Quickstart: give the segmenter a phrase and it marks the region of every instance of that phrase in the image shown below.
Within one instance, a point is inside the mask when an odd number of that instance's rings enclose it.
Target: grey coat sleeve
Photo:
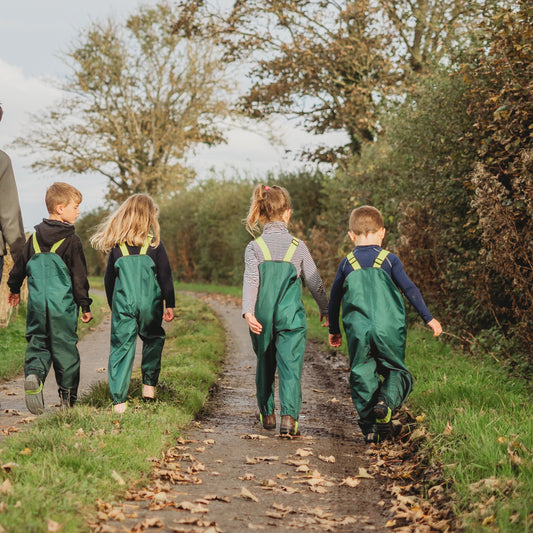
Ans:
[[[22,218],[20,208],[18,194],[11,161],[8,155],[4,152],[0,150],[0,255],[4,256],[6,253],[6,243],[9,245],[11,254],[14,260],[18,257],[25,243],[25,238]]]

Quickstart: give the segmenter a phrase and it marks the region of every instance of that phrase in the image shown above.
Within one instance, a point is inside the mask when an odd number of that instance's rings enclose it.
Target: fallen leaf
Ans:
[[[443,432],[442,434],[445,435],[452,435],[453,433],[453,428],[449,421],[448,420],[446,427]]]
[[[309,460],[307,459],[298,459],[300,460],[293,459],[289,459],[284,462],[284,463],[292,466],[296,466],[309,465]]]
[[[249,464],[255,464],[259,462],[267,462],[278,461],[280,457],[276,456],[267,456],[250,458],[246,455],[246,463]]]
[[[242,476],[239,476],[238,480],[247,480],[247,481],[251,480],[255,478],[255,475],[251,473],[246,473]]]
[[[120,485],[122,486],[126,484],[123,478],[117,472],[113,470],[111,473],[111,477]]]
[[[12,485],[9,479],[5,479],[1,485],[0,486],[0,493],[5,495],[9,494],[12,490]]]
[[[47,530],[50,532],[57,532],[62,528],[62,524],[59,523],[53,520],[48,520],[47,523]]]
[[[341,485],[346,485],[352,488],[358,487],[357,486],[360,484],[361,480],[354,477],[348,477],[344,479],[343,480],[340,484]]]
[[[326,457],[326,456],[319,455],[318,458],[323,461],[329,463],[335,463],[335,461],[336,461],[334,456],[330,456]]]
[[[205,505],[197,504],[187,501],[183,501],[176,505],[176,508],[180,509],[187,510],[194,514],[199,513],[207,513],[209,509]]]
[[[316,389],[311,389],[315,392],[320,393],[325,393],[328,391]]]
[[[359,467],[359,469],[358,474],[354,477],[359,478],[374,479],[374,477],[368,473],[366,469],[362,467]]]
[[[259,499],[248,490],[247,488],[243,487],[242,486],[240,495],[242,498],[251,500],[255,502],[259,502]]]
[[[327,401],[330,403],[339,403],[339,400],[335,398],[333,398]]]
[[[7,473],[11,472],[12,469],[20,466],[19,464],[12,462],[8,462],[1,466],[2,470],[3,470]]]
[[[19,454],[24,456],[28,456],[32,455],[32,450],[30,448],[26,447],[24,449],[19,452]]]
[[[314,455],[311,449],[307,448],[298,448],[294,454],[295,455],[299,455],[297,456],[305,457]]]
[[[241,436],[241,439],[253,440],[257,440],[268,439],[268,437],[263,435],[257,434],[246,434]]]
[[[211,439],[207,439],[202,442],[206,445],[211,445],[215,444],[215,440]]]

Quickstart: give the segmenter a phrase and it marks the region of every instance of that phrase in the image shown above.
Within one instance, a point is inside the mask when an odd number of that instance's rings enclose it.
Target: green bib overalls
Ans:
[[[139,254],[130,255],[125,244],[120,245],[122,256],[114,263],[117,274],[112,301],[111,347],[109,361],[108,377],[112,400],[114,404],[126,402],[134,359],[137,334],[143,342],[141,370],[143,384],[156,386],[161,368],[161,357],[165,339],[165,332],[161,325],[163,313],[163,303],[160,287],[157,281],[155,263],[146,253],[151,240],[151,236],[141,248]]]
[[[263,328],[260,335],[251,333],[253,347],[257,357],[256,380],[257,400],[259,409],[262,415],[268,415],[274,413],[274,384],[276,368],[279,367],[279,391],[282,416],[289,415],[298,420],[301,403],[301,375],[304,357],[307,327],[304,308],[301,299],[301,281],[294,266],[290,261],[299,243],[298,239],[293,239],[283,261],[273,261],[266,243],[260,236],[256,241],[260,247],[265,260],[259,265],[260,283],[255,311],[255,316]]]
[[[389,252],[382,250],[376,259],[372,268],[361,268],[352,252],[346,257],[354,270],[346,278],[344,284],[343,309],[343,323],[348,343],[350,362],[350,386],[352,399],[361,419],[366,420],[372,418],[372,409],[379,396],[383,398],[392,410],[399,407],[411,391],[413,380],[405,365],[406,320],[403,300],[400,292],[388,274],[380,268]]]
[[[27,263],[28,283],[28,296],[26,337],[28,341],[25,360],[25,375],[35,374],[44,382],[52,364],[54,369],[60,397],[71,405],[76,401],[80,375],[80,359],[77,347],[77,332],[78,308],[73,298],[71,278],[67,267],[61,258],[55,253],[65,239],[60,240],[52,246],[49,252],[41,252],[35,232],[32,237],[34,254]]]

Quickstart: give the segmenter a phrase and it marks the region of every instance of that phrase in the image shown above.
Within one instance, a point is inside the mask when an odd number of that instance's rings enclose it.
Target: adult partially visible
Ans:
[[[17,189],[12,166],[10,158],[4,151],[0,150],[0,280],[1,282],[5,255],[7,251],[6,245],[9,245],[10,252],[14,261],[20,253],[25,243],[25,237]],[[3,115],[2,107],[0,105],[0,122]]]

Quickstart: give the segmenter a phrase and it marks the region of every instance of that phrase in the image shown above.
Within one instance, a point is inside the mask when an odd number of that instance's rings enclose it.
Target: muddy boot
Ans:
[[[299,436],[300,432],[298,428],[298,423],[292,416],[288,415],[284,415],[281,417],[280,430],[280,436]]]
[[[25,379],[24,387],[25,391],[25,402],[28,409],[32,414],[38,415],[43,413],[44,411],[43,383],[37,375],[33,374],[29,374]]]
[[[362,432],[364,438],[364,442],[367,444],[376,443],[380,441],[377,426],[374,421],[366,420],[359,420],[358,424]]]
[[[260,413],[256,415],[258,420],[259,420],[262,425],[264,429],[270,430],[276,428],[276,418],[275,413],[274,413],[267,415],[263,415]]]

